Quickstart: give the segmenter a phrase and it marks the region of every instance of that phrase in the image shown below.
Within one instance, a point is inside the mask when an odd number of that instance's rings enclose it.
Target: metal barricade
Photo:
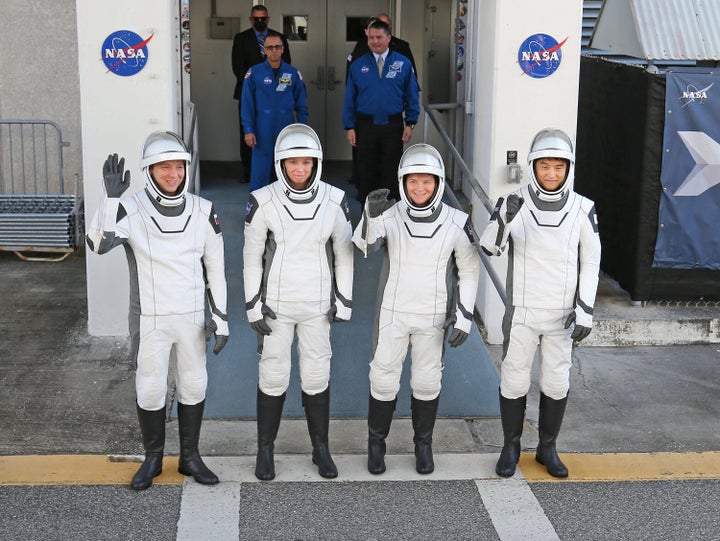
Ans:
[[[43,120],[0,120],[0,250],[12,251],[21,259],[33,261],[59,261],[67,257],[81,246],[84,231],[82,198],[78,193],[78,178],[75,174],[73,193],[66,193],[62,152],[67,143],[63,142],[61,129],[55,122]],[[47,253],[60,254],[51,256]],[[32,257],[26,254],[32,252]]]

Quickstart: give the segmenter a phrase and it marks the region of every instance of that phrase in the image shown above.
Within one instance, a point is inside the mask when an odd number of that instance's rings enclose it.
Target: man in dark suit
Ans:
[[[264,49],[264,41],[268,34],[281,36],[283,47],[282,60],[287,63],[291,63],[290,49],[287,39],[280,33],[268,27],[270,18],[266,7],[262,5],[256,5],[252,8],[250,18],[251,28],[235,35],[232,50],[232,66],[236,81],[234,92],[234,99],[238,100],[238,108],[240,132],[241,157],[244,175],[242,182],[249,182],[251,169],[252,150],[245,142],[245,136],[242,120],[242,89],[245,76],[249,68],[264,61],[266,57]]]

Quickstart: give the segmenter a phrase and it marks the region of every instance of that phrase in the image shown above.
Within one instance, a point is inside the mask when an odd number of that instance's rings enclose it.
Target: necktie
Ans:
[[[380,78],[382,78],[382,74],[384,63],[383,57],[381,56],[379,56],[377,61],[378,73]]]
[[[261,56],[265,57],[266,55],[264,45],[265,37],[263,34],[259,34],[258,37],[258,43],[260,48]]]

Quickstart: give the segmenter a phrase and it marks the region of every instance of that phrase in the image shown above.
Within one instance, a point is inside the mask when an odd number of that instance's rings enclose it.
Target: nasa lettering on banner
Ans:
[[[530,36],[523,41],[518,51],[518,64],[522,71],[522,75],[528,75],[534,78],[544,78],[554,74],[562,62],[562,48],[568,39],[567,37],[560,43],[554,38],[547,34],[538,33]]]
[[[112,33],[106,38],[102,45],[101,54],[102,59],[108,71],[120,76],[126,77],[135,75],[141,71],[145,66],[148,60],[148,51],[147,44],[152,38],[154,34],[144,39],[134,32],[127,30],[120,30]]]
[[[660,179],[662,188],[658,216],[658,232],[653,263],[655,267],[685,269],[703,268],[720,271],[720,228],[717,223],[720,212],[720,76],[703,71],[685,69],[680,71],[668,72],[666,76],[665,119],[662,166]]]

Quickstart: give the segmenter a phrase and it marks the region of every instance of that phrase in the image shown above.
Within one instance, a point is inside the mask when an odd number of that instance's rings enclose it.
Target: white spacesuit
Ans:
[[[567,399],[573,340],[581,340],[589,335],[599,274],[600,248],[596,214],[593,202],[573,191],[574,153],[571,141],[565,133],[556,129],[543,129],[536,135],[529,154],[530,184],[499,200],[480,241],[484,251],[490,255],[500,255],[510,244],[507,285],[508,304],[503,322],[504,351],[501,369],[500,402],[506,443],[496,470],[499,475],[506,477],[514,473],[520,448],[519,444],[533,360],[539,344],[540,405],[538,461],[546,465],[553,476],[566,477],[568,472],[555,453],[555,439],[559,430]]]
[[[329,386],[331,354],[330,322],[350,320],[352,309],[353,258],[349,209],[344,192],[320,180],[322,168],[322,151],[318,137],[311,128],[303,124],[292,124],[281,131],[275,144],[275,165],[278,181],[252,192],[247,208],[243,249],[245,295],[248,320],[259,335],[258,431],[259,437],[256,475],[265,481],[274,478],[273,447],[290,378],[292,341],[297,330],[299,365],[304,406],[313,447],[313,459],[324,478],[338,475],[326,445],[329,417]],[[285,160],[312,158],[314,166],[302,187],[293,186],[285,168]]]
[[[445,184],[444,164],[438,151],[429,145],[421,144],[407,148],[399,164],[398,178],[401,201],[394,204],[386,200],[388,190],[378,190],[368,195],[363,216],[354,233],[353,242],[365,254],[385,244],[383,273],[379,284],[382,292],[373,358],[370,365],[369,446],[368,467],[372,474],[385,471],[384,458],[385,439],[389,430],[399,388],[403,362],[410,344],[412,362],[411,375],[413,424],[415,431],[417,470],[423,474],[433,471],[431,444],[440,391],[443,365],[444,338],[453,324],[454,329],[449,341],[452,346],[460,345],[470,332],[479,274],[479,257],[473,242],[473,236],[468,215],[441,202]],[[407,186],[408,179],[417,177],[431,180],[434,190],[426,201],[413,201]]]
[[[169,358],[173,346],[177,356],[178,419],[181,443],[180,471],[205,484],[217,483],[217,477],[202,463],[197,448],[207,384],[206,353],[205,297],[207,291],[212,317],[206,333],[216,333],[216,355],[226,343],[229,332],[226,311],[227,299],[223,239],[218,218],[210,201],[187,193],[186,173],[190,155],[181,139],[173,132],[155,132],[146,139],[140,164],[146,176],[146,189],[121,198],[129,183],[129,171],[123,175],[124,160],[111,155],[103,166],[105,195],[89,227],[86,243],[93,250],[102,255],[118,245],[124,245],[129,265],[130,279],[130,332],[137,363],[136,376],[137,407],[147,459],[132,482],[133,489],[146,489],[161,471],[164,442],[165,407]],[[165,181],[178,186],[171,192],[167,191]]]

